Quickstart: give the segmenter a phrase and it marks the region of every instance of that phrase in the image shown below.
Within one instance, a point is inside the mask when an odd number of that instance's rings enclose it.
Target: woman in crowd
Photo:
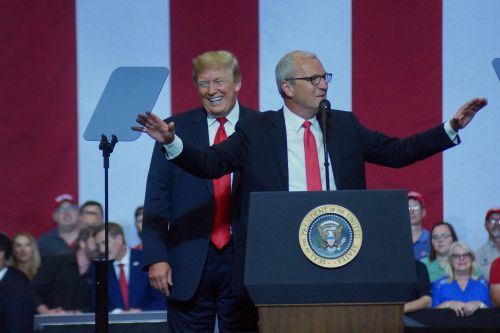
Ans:
[[[36,273],[41,263],[41,259],[36,241],[33,236],[29,233],[25,232],[18,232],[12,239],[13,246],[12,257],[12,266],[16,268],[25,273],[27,277],[31,280]]]
[[[458,240],[456,233],[452,225],[446,222],[439,222],[432,227],[431,232],[431,248],[429,256],[422,259],[421,260],[426,266],[431,283],[446,276],[445,269],[448,261],[448,257],[451,245]]]
[[[445,269],[447,276],[434,282],[432,286],[432,306],[436,308],[448,308],[453,310],[457,316],[467,316],[471,315],[479,308],[491,307],[488,282],[484,279],[477,276],[475,272],[475,261],[474,252],[463,242],[457,241],[451,245],[448,263]]]

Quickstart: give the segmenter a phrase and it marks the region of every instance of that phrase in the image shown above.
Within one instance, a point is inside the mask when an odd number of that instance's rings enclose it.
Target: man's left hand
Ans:
[[[456,131],[465,128],[479,110],[484,107],[488,103],[486,98],[474,98],[461,106],[457,112],[450,121],[451,127]]]

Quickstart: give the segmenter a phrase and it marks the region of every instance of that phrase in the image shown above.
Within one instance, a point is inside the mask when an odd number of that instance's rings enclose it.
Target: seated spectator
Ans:
[[[104,222],[104,214],[102,206],[99,202],[90,200],[84,203],[80,208],[79,213],[79,218],[78,216],[80,227],[91,226],[96,226]]]
[[[431,230],[431,247],[429,256],[422,259],[421,260],[425,265],[429,274],[430,281],[433,282],[446,276],[445,269],[448,262],[449,253],[452,243],[458,240],[456,233],[452,225],[446,222],[440,222],[435,224]]]
[[[413,246],[415,259],[419,260],[429,255],[430,251],[430,246],[429,242],[430,234],[423,226],[423,221],[426,215],[426,211],[423,196],[419,193],[415,191],[411,191],[407,194],[408,200],[409,210],[412,234]]]
[[[436,308],[449,308],[453,310],[457,316],[468,316],[473,314],[477,309],[491,306],[490,300],[488,283],[486,280],[475,275],[475,259],[474,254],[468,245],[463,242],[456,241],[451,246],[448,263],[445,270],[448,276],[434,282],[432,288],[432,305]]]
[[[97,254],[95,241],[93,235],[94,227],[86,227],[81,230],[77,240],[78,246],[77,250],[70,254],[54,256],[43,262],[38,272],[35,276],[32,282],[32,287],[35,293],[36,309],[39,314],[60,314],[71,313],[90,312],[91,308],[91,286],[92,280],[90,274],[91,259],[95,258]]]
[[[137,232],[138,235],[141,240],[141,243],[140,243],[133,248],[137,250],[142,250],[143,245],[142,242],[142,230],[143,210],[143,206],[140,206],[136,208],[134,216],[135,218],[135,224]]]
[[[29,333],[33,331],[33,324],[34,304],[31,292],[29,286],[29,280],[24,274],[15,268],[6,266],[12,252],[12,244],[9,238],[4,234],[0,232],[0,332],[5,333]]]
[[[116,312],[126,311],[135,312],[146,310],[166,310],[166,297],[150,286],[148,273],[142,270],[142,266],[141,261],[142,251],[132,249],[126,246],[124,233],[122,228],[119,224],[110,222],[108,228],[108,245],[109,259],[114,261],[109,265],[108,278],[108,305],[109,311]],[[101,255],[105,252],[105,225],[100,225],[94,233],[97,246]]]
[[[492,264],[491,266],[489,279],[490,287],[490,294],[492,305],[495,307],[500,307],[500,257],[496,259],[495,259]]]
[[[41,260],[36,241],[33,236],[29,233],[25,232],[19,232],[12,237],[13,248],[11,266],[16,268],[21,271],[27,276],[29,280],[33,279],[34,275],[36,274],[41,263]]]
[[[485,228],[488,233],[488,239],[484,245],[475,251],[475,255],[477,259],[477,264],[483,275],[487,280],[489,277],[489,272],[491,264],[496,258],[500,256],[500,208],[492,208],[487,211],[484,224]]]
[[[432,303],[431,294],[431,283],[429,279],[429,275],[426,268],[424,264],[417,260],[415,260],[416,268],[417,280],[416,285],[410,297],[410,301],[404,304],[404,313],[408,313],[431,307],[431,301]]]
[[[56,228],[53,229],[42,235],[38,241],[38,245],[42,261],[46,260],[48,257],[56,255],[73,253],[77,245],[77,239],[79,231],[78,218],[78,208],[72,195],[68,194],[61,194],[54,199],[55,208],[54,206],[53,218],[56,223]]]

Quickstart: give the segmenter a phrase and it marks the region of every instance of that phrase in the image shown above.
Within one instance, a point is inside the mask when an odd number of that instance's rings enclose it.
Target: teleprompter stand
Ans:
[[[88,141],[99,141],[99,148],[102,152],[103,159],[105,202],[104,206],[105,240],[105,252],[103,257],[94,260],[96,274],[95,295],[96,314],[95,319],[95,333],[108,333],[108,271],[111,260],[109,260],[108,235],[109,210],[108,195],[108,181],[109,159],[120,137],[120,141],[135,141],[141,134],[130,129],[134,125],[137,114],[152,110],[168,75],[168,69],[161,67],[119,67],[113,71],[96,108],[84,133],[84,139]]]

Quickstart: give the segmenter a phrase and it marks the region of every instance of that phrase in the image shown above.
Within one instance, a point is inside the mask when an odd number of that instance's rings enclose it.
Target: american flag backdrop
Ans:
[[[462,145],[409,167],[398,170],[368,166],[369,189],[407,188],[422,192],[427,204],[426,227],[443,218],[455,225],[460,237],[476,248],[487,239],[483,224],[486,209],[500,205],[500,152],[498,130],[500,126],[500,83],[491,66],[492,59],[500,57],[500,0],[435,0],[431,1],[369,0],[247,0],[243,1],[227,0],[204,1],[194,0],[84,0],[16,1],[0,0],[0,229],[11,235],[16,231],[26,230],[38,235],[54,226],[51,216],[53,197],[68,192],[77,195],[80,202],[91,199],[104,202],[104,172],[98,143],[83,141],[83,133],[112,71],[118,66],[166,66],[171,72],[153,111],[164,117],[200,105],[191,78],[192,57],[208,49],[229,49],[238,57],[242,71],[241,104],[262,110],[277,109],[283,106],[274,82],[274,67],[282,55],[296,48],[315,52],[333,76],[328,95],[333,107],[355,112],[365,125],[392,135],[405,136],[449,119],[463,102],[475,96],[486,96],[490,103],[461,134]],[[109,174],[109,219],[125,225],[129,243],[138,242],[132,225],[134,208],[142,204],[153,141],[145,136],[134,142],[119,142],[111,156]]]

